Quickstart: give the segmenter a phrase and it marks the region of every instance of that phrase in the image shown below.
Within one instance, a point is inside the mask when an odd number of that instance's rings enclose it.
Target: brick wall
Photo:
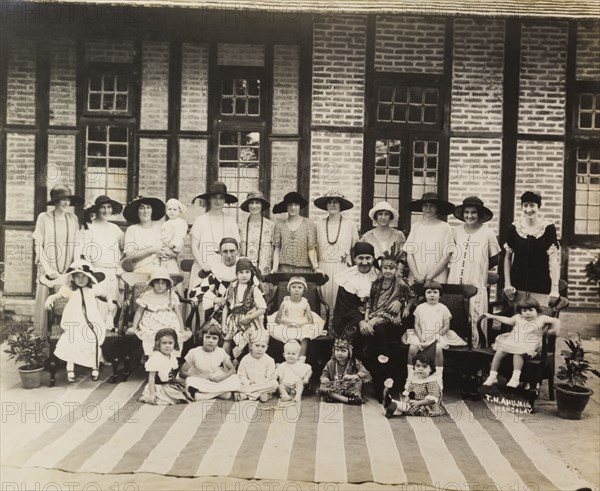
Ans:
[[[191,203],[194,197],[204,192],[206,187],[207,142],[204,140],[180,139],[180,160],[179,183],[179,200],[186,205],[188,209],[184,217],[189,224],[193,224],[195,218],[204,212],[204,208],[199,206],[198,201],[194,204]]]
[[[166,196],[166,182],[167,178],[166,165],[166,157],[167,143],[165,139],[156,139],[140,138],[139,175],[139,194],[145,196],[158,198],[164,201]]]
[[[7,123],[20,124],[35,124],[35,118],[36,62],[35,43],[33,41],[24,39],[13,39],[8,47],[7,62]]]
[[[315,220],[326,216],[325,212],[315,207],[312,201],[332,189],[342,191],[347,198],[354,203],[354,207],[343,214],[350,219],[354,220],[356,224],[360,224],[362,185],[363,134],[313,132],[311,150],[310,215]]]
[[[168,128],[168,102],[169,80],[169,42],[164,42],[144,41],[142,47],[142,76],[141,99],[141,116],[140,127],[142,130],[146,129],[159,130]]]
[[[494,216],[488,225],[495,233],[499,234],[499,224],[501,193],[501,163],[502,143],[501,139],[454,138],[450,140],[449,175],[448,197],[450,201],[456,205],[461,204],[464,198],[475,195],[482,199],[487,207],[493,212]],[[451,215],[448,221],[453,226],[462,223]]]
[[[218,52],[217,61],[218,65],[252,66],[264,66],[265,50],[265,45],[245,44],[228,44],[222,43],[218,45]]]
[[[364,123],[364,95],[366,24],[366,17],[352,16],[338,16],[315,22],[313,32],[313,90],[312,123],[316,125],[332,125],[362,127]]]
[[[298,46],[282,46],[276,45],[274,48],[273,81],[273,100],[272,123],[272,132],[275,134],[297,134],[299,130],[298,128],[299,106],[299,58],[300,52]]]
[[[123,63],[134,63],[136,52],[136,46],[134,40],[87,40],[85,43],[85,51],[84,62]]]
[[[590,248],[578,248],[574,247],[569,249],[568,254],[569,265],[568,270],[568,286],[569,284],[568,295],[572,306],[596,308],[600,308],[600,297],[598,294],[598,287],[592,283],[588,283],[586,278],[584,269],[586,265],[600,254],[600,248],[588,249]]]
[[[35,220],[34,211],[35,172],[35,136],[31,134],[20,134],[8,132],[7,136],[6,187],[6,220]]]
[[[4,291],[6,294],[27,293],[31,293],[32,271],[32,266],[34,258],[33,251],[33,240],[31,237],[31,231],[23,230],[15,230],[7,229],[5,235],[4,253],[5,261],[5,276]]]
[[[50,90],[49,94],[50,108],[49,120],[51,125],[65,125],[74,126],[76,123],[76,70],[77,50],[75,40],[59,40],[53,42],[51,49],[50,60]]]
[[[527,133],[564,134],[565,116],[565,80],[567,36],[567,24],[563,22],[546,22],[542,24],[533,22],[523,22],[522,27],[520,92],[519,97],[519,132]]]
[[[376,71],[384,71],[406,73],[443,73],[445,20],[441,18],[437,18],[410,16],[393,16],[377,16],[376,25],[375,65]]]
[[[451,113],[451,127],[453,131],[487,131],[502,132],[503,75],[504,31],[504,21],[496,19],[483,19],[479,20],[458,18],[454,24],[454,44]]]
[[[76,140],[74,135],[49,135],[48,140],[48,162],[46,182],[48,190],[59,183],[64,184],[70,187],[73,192],[75,189],[75,175],[76,171],[75,164]]]
[[[269,200],[272,206],[281,201],[286,193],[297,190],[298,162],[298,142],[294,141],[273,141],[271,149],[271,187]]]
[[[208,89],[208,46],[204,44],[189,44],[185,43],[182,48],[182,55],[181,120],[180,125],[182,130],[206,131],[207,127]]]
[[[577,26],[577,47],[576,76],[576,80],[600,80],[600,22],[593,22],[587,21],[585,22],[579,22]]]
[[[542,205],[540,215],[553,222],[556,226],[559,239],[561,234],[563,192],[563,178],[564,146],[563,142],[519,141],[517,148],[517,161],[515,185],[515,218],[519,218],[521,211],[520,195],[527,190],[533,190],[539,192],[542,196]]]

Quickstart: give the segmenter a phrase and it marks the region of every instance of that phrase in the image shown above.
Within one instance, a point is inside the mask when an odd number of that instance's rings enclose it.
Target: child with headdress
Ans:
[[[181,313],[178,307],[180,303],[174,288],[174,282],[167,270],[162,267],[157,267],[153,271],[150,279],[147,283],[147,288],[136,301],[138,306],[134,316],[132,330],[141,339],[145,356],[149,357],[154,351],[156,334],[160,329],[171,328],[177,332],[179,346],[182,346],[185,341],[191,337],[191,331],[185,328]],[[174,355],[180,356],[179,349]]]
[[[95,272],[90,264],[83,260],[75,260],[65,273],[70,279],[69,285],[62,286],[58,293],[49,296],[45,303],[46,309],[51,309],[58,298],[68,298],[61,320],[61,326],[63,332],[57,343],[54,354],[58,358],[67,362],[67,378],[70,384],[75,382],[74,364],[92,368],[92,380],[98,380],[99,374],[100,348],[104,340],[106,328],[105,319],[101,316],[97,306],[96,297],[101,296],[100,290],[96,286],[106,277],[103,273]],[[106,298],[111,312],[114,308],[109,293]]]
[[[331,358],[327,363],[321,375],[318,392],[324,402],[341,402],[353,405],[359,405],[365,402],[362,393],[363,386],[372,381],[371,376],[362,363],[354,357],[352,342],[353,328],[347,328],[342,335],[335,339]]]
[[[240,356],[243,350],[250,342],[250,335],[254,332],[265,331],[263,317],[267,307],[264,297],[255,279],[257,275],[255,267],[248,258],[239,258],[235,266],[237,279],[230,284],[225,295],[226,303],[223,310],[222,321],[222,328],[225,341],[224,349],[236,359]]]

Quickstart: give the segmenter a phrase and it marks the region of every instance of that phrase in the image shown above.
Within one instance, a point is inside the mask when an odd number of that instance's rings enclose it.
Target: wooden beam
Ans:
[[[313,35],[314,23],[312,14],[304,14],[301,16],[299,84],[299,118],[301,141],[299,146],[297,184],[298,192],[307,199],[310,199],[311,157],[311,143],[312,133],[311,129],[312,121],[312,80],[313,58]],[[309,207],[307,207],[300,212],[307,217]]]
[[[178,135],[180,128],[181,115],[182,67],[182,42],[178,40],[170,42],[169,65],[168,117],[167,162],[167,171],[166,198],[176,197],[176,199],[179,195],[179,180],[180,152]]]

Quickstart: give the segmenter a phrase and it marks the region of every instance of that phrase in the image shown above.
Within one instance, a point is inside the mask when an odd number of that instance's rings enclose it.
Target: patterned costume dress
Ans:
[[[320,378],[326,377],[330,381],[321,383],[318,390],[318,394],[322,397],[325,402],[338,402],[331,398],[332,392],[347,397],[353,396],[362,397],[362,389],[364,385],[372,381],[371,375],[360,361],[356,359],[348,360],[346,364],[342,365],[335,359],[331,359],[327,363]],[[359,375],[359,380],[344,380],[345,375]]]
[[[376,318],[380,318],[390,322],[398,326],[402,324],[401,311],[395,315],[387,312],[392,303],[397,300],[401,302],[402,306],[412,303],[416,300],[416,296],[408,284],[400,277],[396,276],[388,288],[383,287],[384,278],[380,278],[374,281],[371,290],[369,302],[370,311],[369,314],[369,320]]]
[[[157,372],[155,378],[155,398],[154,402],[159,405],[169,405],[183,403],[188,403],[191,399],[187,393],[184,385],[176,381],[175,377],[179,368],[177,359],[174,354],[167,356],[158,351],[153,351],[145,365],[146,372]],[[151,402],[149,396],[149,386],[146,385],[142,395],[139,400],[141,402]]]
[[[425,406],[411,406],[403,413],[409,415],[416,415],[432,417],[447,414],[442,404],[443,395],[439,385],[439,382],[435,374],[423,379],[409,379],[406,389],[403,393],[403,396],[410,397],[410,393],[414,392],[414,400],[419,401],[426,399],[434,400],[434,404]]]

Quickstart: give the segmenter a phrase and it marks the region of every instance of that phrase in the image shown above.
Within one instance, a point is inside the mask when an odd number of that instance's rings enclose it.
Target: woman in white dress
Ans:
[[[481,344],[488,345],[484,340],[480,340],[477,329],[477,319],[488,311],[487,281],[490,264],[494,266],[497,262],[500,247],[495,234],[486,224],[493,216],[492,211],[486,207],[480,198],[473,196],[464,199],[462,205],[457,206],[454,211],[454,216],[465,223],[452,228],[452,232],[456,247],[452,254],[449,267],[448,284],[467,284],[477,287],[477,294],[470,299],[469,308],[473,339],[473,346],[477,347]]]
[[[194,223],[191,230],[191,250],[194,260],[190,275],[189,292],[193,292],[211,270],[213,262],[220,263],[219,248],[221,240],[225,237],[234,238],[239,243],[240,238],[237,224],[234,217],[226,215],[223,209],[225,204],[234,204],[239,200],[233,195],[228,193],[226,185],[218,181],[211,184],[206,192],[195,197],[193,203],[197,199],[203,199],[206,204],[207,212],[197,218]]]
[[[345,198],[343,194],[337,191],[331,191],[313,201],[316,207],[328,212],[328,216],[317,223],[317,247],[319,267],[323,274],[328,275],[329,281],[321,287],[323,295],[332,312],[334,311],[338,287],[334,280],[336,275],[352,266],[351,252],[354,245],[358,240],[358,231],[353,221],[343,217],[342,212],[353,208],[353,203]]]

